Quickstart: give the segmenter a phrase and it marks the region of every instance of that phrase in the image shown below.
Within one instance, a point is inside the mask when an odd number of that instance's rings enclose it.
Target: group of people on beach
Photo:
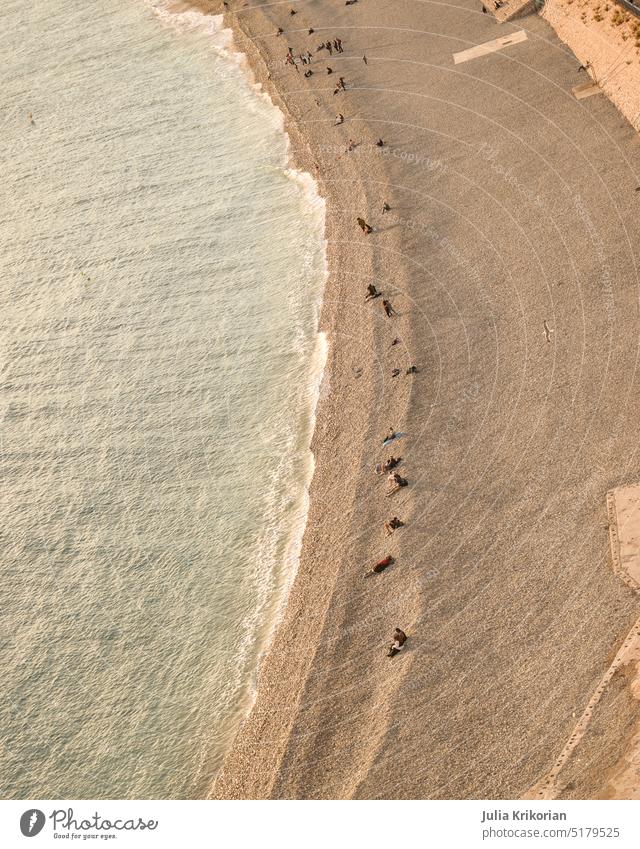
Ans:
[[[392,496],[408,485],[408,480],[396,470],[402,461],[401,457],[391,456],[376,467],[377,473],[387,475],[387,497]],[[365,301],[381,298],[381,304],[387,318],[391,319],[397,314],[389,299],[372,283],[367,286]],[[298,60],[304,67],[312,64],[312,56],[309,50],[299,53],[297,61],[292,47],[288,46],[285,63],[294,66],[299,73]],[[401,628],[396,628],[386,656],[393,657],[402,650],[407,640],[407,634]],[[339,36],[320,43],[315,52],[327,51],[330,56],[344,52],[343,44]],[[381,573],[395,562],[393,556],[389,554],[373,565],[365,574],[366,578]],[[389,537],[405,523],[396,515],[384,522],[384,534]],[[362,217],[358,215],[356,222],[364,234],[369,235],[374,232],[373,227]],[[347,90],[346,80],[340,76],[332,94],[336,95]],[[396,439],[404,436],[391,429],[384,442],[385,446]],[[359,144],[350,138],[345,153],[352,153]],[[341,126],[345,121],[345,116],[341,112],[336,115],[334,126]],[[381,206],[384,215],[392,209],[386,201]],[[378,148],[384,147],[385,141],[381,138],[375,143]],[[313,73],[312,69],[308,67],[303,76],[310,77]],[[418,370],[412,365],[405,373],[412,374]],[[333,75],[333,68],[327,65],[326,74]],[[357,0],[346,0],[346,5],[352,5]],[[365,65],[369,64],[365,53],[362,58]],[[280,26],[276,34],[280,36],[284,31]],[[391,376],[399,374],[401,370],[395,369]],[[295,15],[296,11],[292,8],[289,15]],[[309,36],[315,31],[309,27]],[[316,104],[320,106],[320,101],[316,99]],[[392,346],[399,341],[395,339]]]

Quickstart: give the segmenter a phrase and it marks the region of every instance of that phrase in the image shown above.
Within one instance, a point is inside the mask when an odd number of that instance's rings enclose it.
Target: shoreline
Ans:
[[[307,608],[309,599],[308,575],[313,567],[314,543],[308,540],[317,538],[317,528],[322,525],[318,503],[323,501],[322,485],[318,486],[318,457],[325,453],[327,432],[335,429],[336,411],[326,409],[320,396],[315,409],[315,425],[310,448],[314,459],[315,470],[309,491],[309,506],[298,566],[274,625],[270,630],[271,642],[260,655],[257,690],[252,709],[239,730],[232,751],[236,746],[246,724],[255,721],[254,714],[264,708],[256,702],[268,686],[269,677],[287,681],[302,690],[309,671],[304,665],[296,669],[293,681],[289,670],[281,669],[276,659],[282,643],[288,642],[285,632],[290,627],[287,619],[299,622],[302,609]],[[302,128],[299,116],[295,116],[287,106],[286,91],[273,82],[268,66],[268,54],[260,49],[259,39],[254,36],[252,27],[243,26],[241,10],[239,15],[225,11],[223,24],[233,32],[233,46],[245,59],[256,83],[283,115],[285,132],[289,140],[290,161],[294,169],[310,175],[327,203],[338,201],[323,178],[323,171],[318,161],[325,151],[329,158],[345,148],[340,145],[320,145],[320,156],[311,149],[310,140]],[[326,250],[327,274],[318,332],[326,338],[328,347],[320,393],[327,395],[331,390],[322,386],[333,384],[335,368],[331,368],[334,339],[345,331],[337,320],[336,312],[326,303],[336,298],[335,287],[330,285],[339,274],[342,252]],[[324,620],[322,594],[316,586],[311,627],[316,629],[315,635],[305,634],[305,644],[310,647],[319,636]],[[228,791],[225,774],[225,762],[214,783],[211,798],[236,797],[236,789]],[[270,780],[278,771],[275,763],[265,774],[269,776],[258,797],[271,795],[273,791]],[[254,7],[251,11],[254,20],[259,17],[259,25],[268,30],[272,29],[269,18]],[[193,4],[200,11],[214,13],[215,3],[202,0]],[[327,213],[325,233],[327,246],[334,232],[335,222],[331,222]],[[362,196],[366,195],[361,186],[359,168],[353,168],[353,180]],[[360,258],[374,268],[373,248]],[[303,576],[298,597],[291,599],[301,572]],[[322,419],[323,433],[319,434],[318,419]],[[356,477],[357,471],[353,468],[352,477]],[[345,297],[339,290],[337,298]]]
[[[616,224],[633,214],[628,162],[635,140],[610,103],[575,104],[569,91],[582,81],[575,63],[542,19],[526,19],[528,42],[498,58],[451,70],[451,52],[513,31],[463,7],[442,9],[443,23],[426,6],[417,16],[411,5],[335,7],[326,0],[310,0],[289,17],[284,7],[243,7],[224,13],[236,47],[246,55],[254,75],[284,116],[294,166],[311,174],[325,199],[328,275],[320,323],[330,347],[311,447],[316,464],[299,567],[274,639],[261,664],[256,702],[240,729],[212,789],[211,798],[516,798],[547,772],[615,652],[638,613],[635,600],[613,575],[603,555],[603,494],[624,479],[640,479],[632,426],[613,439],[608,426],[620,413],[619,392],[638,394],[628,378],[633,350],[571,346],[583,334],[573,292],[577,287],[591,333],[609,340],[613,309],[621,339],[632,337],[634,261],[632,245],[621,244]],[[615,698],[570,795],[589,798],[600,770],[620,759],[629,731],[630,711],[615,712]],[[373,463],[383,458],[379,441],[390,426],[410,434],[399,446],[411,486],[389,503],[373,477]],[[344,67],[349,91],[334,98],[316,44],[339,34],[348,52],[330,63]],[[362,300],[369,281],[386,290],[400,315],[391,324]],[[313,52],[311,83],[282,62],[287,45]],[[400,662],[386,660],[385,651],[394,626],[406,627],[411,640]],[[361,575],[389,548],[399,565],[363,585]],[[388,513],[401,515],[407,527],[386,541],[381,525]],[[390,367],[411,365],[416,359],[420,376],[391,378]],[[376,232],[365,238],[354,227],[356,214],[371,220]],[[596,168],[606,144],[610,196]],[[199,11],[222,12],[220,4],[198,1]],[[601,307],[614,283],[617,304]],[[332,116],[340,110],[347,122],[334,129]],[[382,199],[392,204],[388,219],[380,216]],[[358,141],[356,151],[346,154],[347,138]],[[381,134],[387,143],[384,152],[374,146]],[[401,28],[401,45],[387,36]]]
[[[327,335],[319,326],[327,275],[325,227],[326,215],[325,203],[314,177],[308,170],[300,167],[291,154],[291,138],[285,126],[286,116],[259,79],[247,53],[237,45],[237,32],[225,22],[223,14],[214,8],[220,4],[204,0],[146,0],[151,9],[170,27],[202,29],[209,17],[214,23],[210,33],[215,39],[215,51],[223,56],[223,60],[238,68],[243,80],[259,99],[265,100],[273,112],[285,141],[285,157],[280,166],[284,176],[295,184],[309,210],[318,216],[317,206],[321,208],[321,219],[324,260],[323,283],[317,302],[312,301],[315,315],[315,334],[307,368],[304,407],[299,411],[295,453],[305,453],[304,474],[298,481],[300,491],[295,493],[295,520],[287,523],[272,546],[280,555],[274,559],[272,570],[273,595],[262,609],[260,624],[250,632],[252,649],[247,653],[243,665],[250,673],[233,713],[246,719],[257,697],[257,681],[262,661],[269,648],[282,616],[291,584],[295,579],[309,507],[309,491],[315,466],[315,458],[310,446],[311,438],[314,432],[318,399],[321,390],[328,349]]]

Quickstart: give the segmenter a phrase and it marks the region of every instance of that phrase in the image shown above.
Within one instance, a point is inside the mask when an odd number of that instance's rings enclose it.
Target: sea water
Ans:
[[[281,117],[232,56],[219,19],[170,14],[159,0],[50,0],[45,4],[10,0],[1,4],[0,202],[0,346],[1,602],[0,794],[12,798],[186,798],[206,795],[239,722],[250,706],[258,662],[295,567],[306,508],[313,407],[324,356],[316,324],[324,279],[323,208],[310,179],[289,170]]]

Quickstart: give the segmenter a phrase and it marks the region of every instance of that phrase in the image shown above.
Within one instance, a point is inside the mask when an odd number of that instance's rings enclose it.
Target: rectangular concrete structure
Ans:
[[[614,572],[630,586],[634,589],[640,588],[640,484],[620,487],[610,491],[607,495],[607,506],[609,518],[609,527],[612,561]]]
[[[523,42],[527,40],[527,34],[523,29],[507,36],[502,37],[476,46],[460,52],[453,54],[454,64],[460,64],[501,50],[511,45]]]
[[[602,92],[602,89],[594,82],[588,82],[572,88],[572,92],[577,99],[580,100]]]

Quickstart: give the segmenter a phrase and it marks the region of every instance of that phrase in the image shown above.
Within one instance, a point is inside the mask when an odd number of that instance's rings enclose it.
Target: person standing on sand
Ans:
[[[363,59],[364,64],[367,65],[368,63],[366,55],[363,55],[362,59]]]
[[[384,214],[391,210],[391,209],[390,205],[386,202],[384,202],[382,208],[382,213]]]
[[[383,307],[387,316],[387,317],[391,317],[397,314],[393,307],[389,301],[383,298],[382,305]]]
[[[340,38],[335,38],[337,39],[333,42],[338,52],[340,53],[344,52],[342,46],[342,42]]]
[[[357,222],[360,227],[364,233],[368,235],[373,232],[373,228],[368,224],[366,222],[362,217],[357,217]]]
[[[333,48],[330,40],[325,45],[331,57],[333,54]]]
[[[365,297],[365,301],[379,297],[382,293],[378,292],[374,284],[370,283],[367,287],[367,294]]]

